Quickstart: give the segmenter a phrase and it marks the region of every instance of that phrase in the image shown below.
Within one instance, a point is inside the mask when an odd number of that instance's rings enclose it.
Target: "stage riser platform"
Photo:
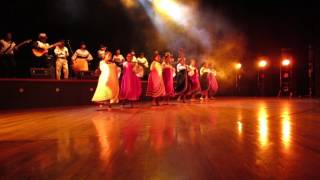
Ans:
[[[64,81],[48,80],[0,80],[1,87],[1,91],[0,98],[1,102],[0,107],[1,109],[24,108],[51,107],[68,106],[83,105],[87,105],[92,104],[91,99],[94,93],[97,84],[97,80],[68,80]],[[145,90],[146,82],[143,82],[143,89]],[[143,96],[141,99],[147,99]],[[143,90],[143,95],[146,94]]]

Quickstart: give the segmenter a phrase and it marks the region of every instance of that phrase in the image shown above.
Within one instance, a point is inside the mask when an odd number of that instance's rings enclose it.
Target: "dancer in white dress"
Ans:
[[[104,60],[100,61],[100,63],[99,68],[101,72],[96,90],[94,96],[93,95],[92,101],[101,105],[106,103],[111,109],[111,104],[116,103],[118,103],[119,99],[119,88],[118,73],[117,66],[108,58],[104,58]]]

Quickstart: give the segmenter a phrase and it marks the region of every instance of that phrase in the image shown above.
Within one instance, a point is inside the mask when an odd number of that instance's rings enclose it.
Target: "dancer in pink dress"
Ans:
[[[160,63],[161,59],[160,55],[155,55],[155,56],[152,63],[150,67],[150,72],[148,80],[147,92],[146,95],[153,98],[153,104],[159,106],[159,98],[160,98],[166,95],[165,87],[164,85],[162,73],[162,66]]]
[[[216,70],[214,69],[212,64],[211,63],[209,64],[210,72],[208,79],[209,77],[209,89],[208,94],[211,99],[214,99],[214,96],[217,94],[219,87],[216,77],[217,75]]]
[[[171,64],[172,62],[172,55],[168,52],[165,54],[164,61],[162,64],[163,72],[163,79],[165,87],[166,95],[166,104],[168,104],[170,99],[170,97],[174,97],[175,95],[174,87],[174,83],[173,79],[175,76],[175,70]]]
[[[194,101],[195,99],[195,95],[201,91],[201,87],[199,78],[199,74],[198,70],[196,66],[196,60],[194,59],[192,59],[190,63],[189,68],[188,74],[190,85],[189,92],[188,92],[191,97],[191,101]]]
[[[134,69],[135,63],[132,62],[133,58],[133,56],[130,52],[127,56],[127,61],[123,63],[123,74],[121,83],[120,94],[120,99],[123,103],[123,107],[127,101],[129,101],[131,105],[131,107],[133,107],[133,103],[134,101],[138,101],[141,95],[141,83],[140,79],[136,74],[134,71]]]

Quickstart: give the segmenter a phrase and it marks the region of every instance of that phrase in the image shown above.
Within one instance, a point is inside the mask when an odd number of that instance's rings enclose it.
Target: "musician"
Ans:
[[[121,53],[121,50],[119,49],[117,49],[115,54],[112,59],[115,64],[117,65],[118,75],[119,79],[122,79],[122,73],[123,63],[125,62],[125,58],[124,57]]]
[[[33,66],[34,67],[43,68],[47,68],[52,64],[49,64],[48,53],[49,52],[47,52],[40,56],[36,55],[35,56]],[[38,39],[35,44],[35,49],[42,50],[48,51],[46,50],[50,49],[50,44],[46,42],[48,38],[46,33],[41,33],[38,35]]]
[[[133,57],[132,61],[133,63],[137,63],[136,53],[135,52],[133,48],[131,51],[130,51]]]
[[[137,72],[137,76],[141,78],[143,78],[145,74],[144,71],[148,69],[149,66],[148,61],[145,57],[144,53],[142,52],[138,58],[136,58],[136,66],[139,66],[135,68]]]
[[[88,62],[93,60],[93,58],[89,51],[86,49],[86,45],[83,41],[80,45],[80,48],[73,54],[72,58],[73,64],[73,68],[76,73],[89,71],[89,69]]]
[[[54,52],[56,57],[56,79],[59,80],[60,80],[61,76],[61,70],[63,70],[64,79],[68,79],[69,74],[68,63],[67,59],[69,55],[69,51],[68,50],[66,46],[65,48],[65,44],[64,40],[61,40],[59,45],[55,48]]]
[[[137,62],[142,65],[145,67],[143,68],[148,68],[149,67],[148,60],[146,58],[144,53],[142,52],[141,52],[139,57],[137,58]]]
[[[12,33],[8,32],[3,39],[0,40],[0,77],[13,77],[15,74],[16,67],[16,63],[14,55],[16,48],[16,44],[12,39]]]
[[[109,60],[111,60],[112,56],[110,51],[109,53],[107,46],[103,44],[100,44],[100,48],[97,52],[98,62],[99,60],[98,64],[94,64],[94,65],[90,67],[94,67],[95,70],[99,64],[100,61],[105,60],[106,57]]]
[[[117,49],[115,55],[113,57],[113,62],[114,62],[118,65],[122,65],[122,64],[125,60],[124,56],[121,54],[121,50],[119,49]]]
[[[98,57],[98,58],[100,61],[103,60],[106,54],[107,48],[104,44],[100,44],[100,48],[97,53]]]

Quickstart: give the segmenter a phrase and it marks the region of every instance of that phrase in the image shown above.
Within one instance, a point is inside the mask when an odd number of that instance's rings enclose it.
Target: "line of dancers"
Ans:
[[[170,52],[166,52],[163,58],[161,56],[157,51],[154,53],[148,78],[148,83],[146,92],[146,96],[153,98],[153,105],[158,106],[160,105],[160,101],[163,100],[164,104],[168,104],[169,100],[176,97],[178,101],[185,103],[187,98],[190,97],[192,101],[196,101],[196,97],[200,94],[200,100],[203,101],[207,100],[218,92],[218,83],[216,79],[216,72],[213,68],[211,63],[205,62],[201,65],[200,72],[197,67],[197,62],[195,59],[191,59],[190,64],[186,64],[186,59],[183,50],[180,50],[176,68],[174,58]],[[119,59],[112,58],[111,52],[107,53],[101,53],[101,59],[98,70],[100,74],[97,87],[92,100],[100,106],[107,105],[110,109],[112,104],[120,103],[124,106],[128,103],[132,108],[134,103],[140,99],[142,95],[142,87],[140,78],[143,76],[143,68],[149,67],[147,61],[145,62],[137,61],[133,52],[127,54],[126,58],[122,57],[118,53],[113,57],[119,57]]]

